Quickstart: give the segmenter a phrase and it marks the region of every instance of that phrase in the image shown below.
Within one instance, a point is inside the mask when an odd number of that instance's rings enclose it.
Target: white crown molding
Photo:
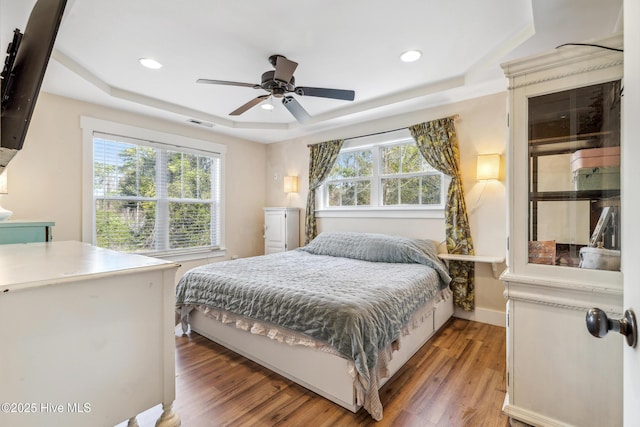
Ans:
[[[195,118],[210,122],[216,125],[232,128],[246,129],[285,130],[290,129],[293,125],[286,124],[251,122],[239,122],[230,120],[175,104],[109,85],[83,66],[59,50],[54,49],[52,53],[51,58],[67,69],[91,84],[98,89],[110,96],[116,98],[159,109],[181,115],[190,118]]]
[[[57,49],[53,49],[51,58],[67,69],[109,96],[123,100],[177,114],[189,118],[193,118],[212,123],[219,126],[235,129],[274,130],[278,131],[298,129],[302,127],[298,122],[286,123],[242,122],[228,119],[154,98],[131,91],[112,86],[73,59]],[[417,101],[428,96],[464,87],[466,78],[463,74],[455,77],[385,96],[357,103],[340,108],[315,116],[307,122],[305,127],[312,131],[314,127],[319,127],[335,120],[343,120],[349,116],[361,114],[375,114],[378,109],[413,101]],[[363,119],[367,118],[363,115]]]

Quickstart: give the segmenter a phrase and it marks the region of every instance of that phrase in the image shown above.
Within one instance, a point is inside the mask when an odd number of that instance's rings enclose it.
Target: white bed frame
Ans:
[[[293,346],[276,341],[264,336],[254,334],[224,324],[207,316],[198,310],[193,310],[189,316],[189,322],[192,330],[275,372],[330,400],[356,413],[362,407],[357,402],[353,376],[349,371],[349,361],[337,355],[302,346]],[[453,296],[449,293],[447,297],[429,308],[425,315],[429,317],[408,335],[401,337],[399,350],[393,352],[393,357],[389,364],[389,377],[380,379],[380,387],[412,357],[446,322],[453,314]]]

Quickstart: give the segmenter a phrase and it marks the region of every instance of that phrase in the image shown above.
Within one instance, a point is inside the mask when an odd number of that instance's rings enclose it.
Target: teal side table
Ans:
[[[0,244],[28,243],[39,242],[48,242],[52,241],[52,229],[55,223],[46,221],[30,221],[10,220],[0,221]]]

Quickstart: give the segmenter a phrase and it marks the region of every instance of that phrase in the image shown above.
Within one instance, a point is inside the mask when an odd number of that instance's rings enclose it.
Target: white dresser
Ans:
[[[175,338],[174,333],[175,275],[178,265],[158,259],[100,249],[84,243],[67,241],[63,242],[0,245],[0,413],[0,425],[28,427],[51,426],[115,426],[162,402],[165,411],[157,426],[175,427],[180,425],[180,419],[172,410],[175,393]]]
[[[276,207],[264,208],[264,230],[265,254],[281,252],[294,249],[299,247],[299,241],[300,237],[299,232],[300,211],[298,208]]]

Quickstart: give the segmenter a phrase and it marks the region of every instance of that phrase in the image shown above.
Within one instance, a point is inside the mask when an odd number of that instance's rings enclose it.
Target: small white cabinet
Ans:
[[[591,307],[600,307],[612,318],[620,318],[622,314],[622,272],[586,268],[579,262],[581,250],[588,246],[598,228],[598,220],[604,210],[616,212],[620,202],[620,188],[614,183],[599,182],[587,188],[577,182],[572,160],[587,150],[610,150],[620,146],[620,110],[622,67],[622,53],[593,46],[566,46],[545,54],[504,64],[503,68],[509,80],[509,140],[507,162],[507,190],[509,197],[509,214],[507,270],[502,274],[507,300],[507,396],[503,410],[511,419],[535,426],[622,426],[622,337],[615,333],[598,340],[588,333],[585,322],[586,312]],[[621,230],[616,224],[601,243],[615,250]],[[622,48],[622,36],[615,36],[596,43],[608,47]]]
[[[265,254],[281,252],[294,249],[299,247],[299,226],[300,214],[298,208],[272,207],[274,208],[264,208],[264,230]]]

